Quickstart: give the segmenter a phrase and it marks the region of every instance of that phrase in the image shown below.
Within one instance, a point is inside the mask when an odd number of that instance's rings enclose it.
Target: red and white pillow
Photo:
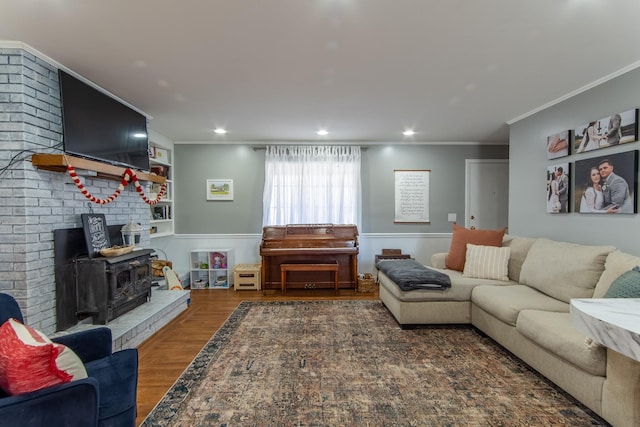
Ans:
[[[76,354],[66,346],[52,342],[46,335],[13,319],[8,319],[0,328],[0,387],[8,393],[14,395],[24,393],[59,384],[87,377],[87,373],[82,362]]]

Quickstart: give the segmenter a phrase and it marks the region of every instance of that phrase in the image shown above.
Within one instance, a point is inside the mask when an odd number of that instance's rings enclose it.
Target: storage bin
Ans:
[[[364,275],[358,276],[357,283],[357,292],[364,293],[371,293],[376,291],[378,286],[374,277],[369,273],[365,273]]]

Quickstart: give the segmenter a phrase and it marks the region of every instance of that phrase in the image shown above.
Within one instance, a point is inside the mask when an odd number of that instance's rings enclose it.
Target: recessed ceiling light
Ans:
[[[323,129],[317,131],[317,135],[324,136],[328,135],[330,133],[327,130]]]
[[[216,134],[223,135],[227,133],[227,130],[223,128],[216,128],[214,131]]]
[[[404,137],[405,136],[411,136],[415,135],[415,131],[411,129],[408,129],[403,132]]]

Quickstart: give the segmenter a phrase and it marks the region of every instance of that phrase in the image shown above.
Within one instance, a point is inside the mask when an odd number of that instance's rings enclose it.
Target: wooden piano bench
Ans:
[[[280,265],[281,271],[281,281],[282,293],[286,294],[286,280],[287,272],[292,271],[321,272],[320,271],[334,271],[334,290],[337,295],[339,291],[338,276],[339,266],[337,262],[335,263],[316,263],[282,264]]]

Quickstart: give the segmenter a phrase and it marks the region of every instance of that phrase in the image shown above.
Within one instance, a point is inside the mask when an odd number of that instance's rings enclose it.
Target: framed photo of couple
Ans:
[[[587,214],[637,214],[637,190],[638,150],[625,152],[576,161],[574,171],[575,176],[574,211]]]
[[[546,207],[546,212],[554,214],[567,213],[570,211],[570,203],[569,203],[571,191],[570,190],[570,165],[569,162],[552,165],[547,167]]]
[[[638,139],[638,109],[633,109],[621,113],[617,113],[597,120],[593,120],[585,124],[578,126],[574,131],[574,153],[580,153],[637,141]]]

